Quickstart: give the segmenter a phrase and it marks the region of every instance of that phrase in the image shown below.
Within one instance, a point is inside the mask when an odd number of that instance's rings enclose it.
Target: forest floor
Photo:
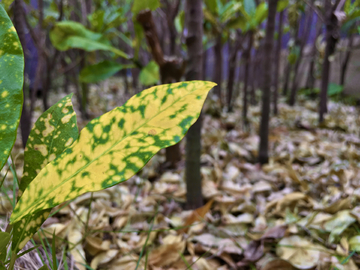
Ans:
[[[241,116],[241,101],[236,102],[234,113],[219,113],[213,101],[208,99],[204,108],[202,139],[203,149],[202,159],[203,194],[207,203],[203,208],[192,211],[183,210],[186,193],[183,162],[174,170],[164,170],[164,150],[158,154],[135,176],[125,182],[102,191],[83,195],[63,207],[43,224],[43,232],[51,242],[55,230],[60,269],[86,269],[84,263],[95,269],[154,269],[197,269],[201,270],[226,269],[316,269],[320,270],[337,269],[355,270],[360,268],[360,117],[358,108],[330,102],[325,124],[320,128],[318,124],[317,102],[301,99],[296,107],[289,107],[282,101],[279,105],[279,116],[270,118],[270,164],[261,167],[256,161],[259,140],[258,131],[260,116],[260,106],[252,106],[249,112],[249,128],[244,132]],[[112,81],[91,88],[90,101],[90,112],[93,117],[124,103],[125,98]],[[20,262],[28,270],[42,265],[40,257],[47,261],[44,252],[37,253],[33,252],[26,255]],[[0,196],[0,227],[4,228],[12,207],[4,196]],[[18,177],[22,174],[22,151],[19,138],[13,151]],[[60,254],[65,248],[70,250],[66,258]],[[52,98],[59,100],[64,95],[56,95]],[[80,122],[78,126],[83,127],[86,122]],[[37,234],[33,239],[40,241]],[[183,152],[185,142],[181,142]],[[9,175],[8,186],[12,180]]]

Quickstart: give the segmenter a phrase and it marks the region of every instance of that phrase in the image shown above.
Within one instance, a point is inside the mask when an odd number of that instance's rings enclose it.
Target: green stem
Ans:
[[[7,270],[13,270],[14,268],[15,263],[17,256],[16,252],[13,252],[11,256],[10,263]]]

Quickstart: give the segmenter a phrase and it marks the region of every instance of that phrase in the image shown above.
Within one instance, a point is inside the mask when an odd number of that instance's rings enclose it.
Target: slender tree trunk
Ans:
[[[311,52],[311,56],[310,54],[311,60],[309,66],[309,70],[305,88],[313,90],[315,83],[315,63],[317,55],[317,50],[316,43],[318,38],[321,34],[322,32],[322,28],[323,24],[320,18],[318,16],[316,26],[316,36],[313,42]]]
[[[81,111],[83,115],[83,119],[89,119],[89,115],[87,110],[88,100],[88,84],[86,83],[80,83],[81,87],[81,97],[82,95],[81,101],[82,99],[81,107]],[[79,53],[82,55],[82,59],[80,65],[81,71],[86,65],[86,54],[88,54],[84,51],[83,51]]]
[[[203,78],[201,79],[206,80],[207,72],[206,74],[207,70],[207,62],[208,50],[204,50],[203,53],[203,57],[202,62],[203,60],[203,64],[202,71],[203,69],[202,75],[203,73]]]
[[[253,44],[253,35],[252,31],[249,31],[248,36],[248,45],[246,49],[243,54],[244,61],[245,65],[244,83],[243,98],[243,110],[242,112],[243,122],[244,128],[248,126],[247,114],[248,108],[248,89],[247,91],[248,86],[251,58],[251,52]]]
[[[290,77],[293,65],[291,63],[287,62],[285,71],[285,75],[282,94],[283,96],[287,96],[288,94],[288,90]]]
[[[280,63],[282,44],[283,27],[284,11],[281,11],[279,15],[278,36],[278,37],[275,54],[275,61],[274,76],[273,87],[274,85],[273,94],[273,114],[276,115],[278,114],[278,94],[279,88],[278,90],[279,84],[279,78],[280,74],[279,73],[280,67]]]
[[[305,46],[307,42],[308,37],[310,33],[312,24],[313,13],[310,7],[309,6],[308,11],[309,15],[305,21],[305,27],[304,32],[301,38],[299,37],[296,38],[299,38],[300,48],[299,55],[296,61],[294,68],[294,73],[292,87],[289,102],[290,107],[295,105],[297,89],[298,89],[298,83],[297,85],[298,80],[298,76],[300,64],[302,60],[303,52]]]
[[[169,47],[170,55],[176,55],[176,42],[177,32],[174,21],[179,11],[181,1],[180,0],[176,0],[175,3],[169,2],[171,1],[166,0],[165,2],[167,6],[166,15],[168,28],[169,30],[170,45]]]
[[[342,63],[341,68],[340,85],[344,86],[345,85],[346,73],[348,65],[351,55],[352,48],[353,46],[354,34],[351,34],[349,38],[346,52],[345,57]]]
[[[238,44],[237,44],[239,41],[237,36],[233,44],[229,50],[230,54],[229,59],[229,66],[227,90],[227,104],[228,112],[232,112],[233,108],[232,103],[233,92],[235,79],[236,63],[237,57],[238,48]],[[230,40],[229,42],[229,47],[230,45]]]
[[[222,103],[221,95],[222,89],[221,91],[222,77],[222,64],[223,60],[222,55],[222,36],[223,35],[219,34],[216,39],[216,42],[214,48],[215,59],[214,64],[215,64],[214,69],[213,79],[216,84],[217,82],[217,86],[214,88],[214,92],[218,97],[221,105]]]
[[[137,68],[133,68],[131,69],[132,81],[132,86],[134,90],[135,93],[138,93],[139,89],[138,79],[139,77],[139,69]]]
[[[252,64],[251,71],[252,69],[250,88],[250,104],[254,106],[257,102],[256,97],[257,79],[258,74],[257,72],[259,69],[261,48],[259,48],[256,52],[254,58],[254,59],[251,64]]]
[[[294,64],[292,64],[289,62],[288,62],[286,70],[284,83],[283,88],[283,95],[286,96],[288,95],[288,91],[289,87],[290,78],[292,74],[294,68]],[[299,21],[293,33],[293,38],[298,42],[299,25]]]
[[[203,29],[202,22],[203,24],[202,0],[186,0],[185,15],[185,23],[188,30],[188,33],[186,37],[186,43],[188,50],[188,56],[186,80],[195,80],[202,79],[202,60],[203,52],[202,43]],[[200,167],[201,143],[201,114],[199,118],[189,130],[186,136],[186,152],[185,175],[187,187],[187,209],[194,209],[202,206],[203,204]]]
[[[21,0],[15,0],[14,3],[14,25],[16,29],[18,36],[24,51],[25,54],[26,52],[26,48],[25,35],[23,19],[24,13]],[[25,148],[28,137],[30,133],[31,127],[31,116],[32,112],[27,108],[26,103],[26,91],[24,85],[23,88],[23,93],[24,99],[21,117],[20,119],[20,123],[22,139],[22,144],[24,148]]]
[[[274,33],[275,27],[275,23],[277,4],[278,0],[268,0],[268,16],[267,20],[265,42],[264,46],[263,69],[263,74],[264,80],[262,98],[262,110],[260,126],[259,134],[260,138],[259,151],[259,155],[258,159],[260,164],[264,164],[268,163],[269,156],[268,153],[269,120],[270,110],[270,101],[271,79],[271,70],[273,46]]]
[[[322,72],[321,87],[320,97],[319,116],[319,123],[321,124],[324,120],[324,114],[327,113],[327,93],[330,75],[330,64],[329,57],[334,53],[336,44],[339,37],[339,33],[337,17],[334,14],[334,8],[331,3],[331,0],[325,0],[324,11],[325,9],[326,37],[326,44],[325,53]]]
[[[43,79],[43,93],[42,98],[44,110],[46,110],[49,108],[48,99],[48,93],[51,87],[51,74],[50,70],[52,69],[49,59],[44,59],[46,68],[45,75]]]

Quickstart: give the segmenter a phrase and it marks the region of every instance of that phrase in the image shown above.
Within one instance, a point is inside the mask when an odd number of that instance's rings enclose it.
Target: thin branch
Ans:
[[[337,3],[338,4],[334,6],[336,7],[335,11],[340,11],[343,6],[344,5],[346,0],[338,0]]]
[[[34,31],[34,30],[31,26],[28,20],[26,15],[24,13],[23,15],[24,21],[29,31],[30,35],[34,42],[36,48],[40,53],[44,54],[45,57],[49,57],[49,53],[45,48],[40,45],[40,41],[38,37]]]
[[[314,11],[322,22],[325,23],[325,19],[323,15],[313,4],[313,3],[307,0],[301,0],[306,4],[310,7],[310,8],[314,10]]]

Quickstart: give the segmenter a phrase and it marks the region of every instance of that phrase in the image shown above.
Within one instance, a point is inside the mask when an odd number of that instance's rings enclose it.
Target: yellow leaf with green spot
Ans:
[[[81,132],[78,139],[57,158],[46,166],[28,186],[15,208],[10,219],[12,224],[28,215],[47,208],[51,208],[65,201],[75,198],[83,193],[101,190],[126,180],[132,176],[146,164],[152,156],[161,149],[178,143],[184,136],[189,128],[198,118],[207,93],[216,85],[212,82],[192,81],[153,87],[143,91],[130,99],[123,105],[91,121]]]
[[[78,138],[78,130],[76,116],[71,100],[72,94],[66,96],[47,110],[39,117],[31,131],[27,142],[24,154],[24,170],[19,189],[21,194],[36,176],[46,165],[57,157]],[[13,229],[14,234],[12,243],[14,249],[21,250],[37,231],[49,215],[51,209],[45,209],[28,216],[24,219],[19,221],[14,224]]]
[[[23,94],[22,90],[23,82],[24,62],[23,51],[18,36],[12,23],[2,5],[0,5],[0,88],[0,167],[1,171],[9,156],[16,139],[17,131],[22,109],[23,99]]]
[[[22,193],[28,185],[44,167],[58,156],[78,138],[78,132],[77,121],[71,98],[73,94],[71,94],[66,96],[47,110],[39,117],[31,131],[27,142],[24,154],[24,170],[19,189]]]

